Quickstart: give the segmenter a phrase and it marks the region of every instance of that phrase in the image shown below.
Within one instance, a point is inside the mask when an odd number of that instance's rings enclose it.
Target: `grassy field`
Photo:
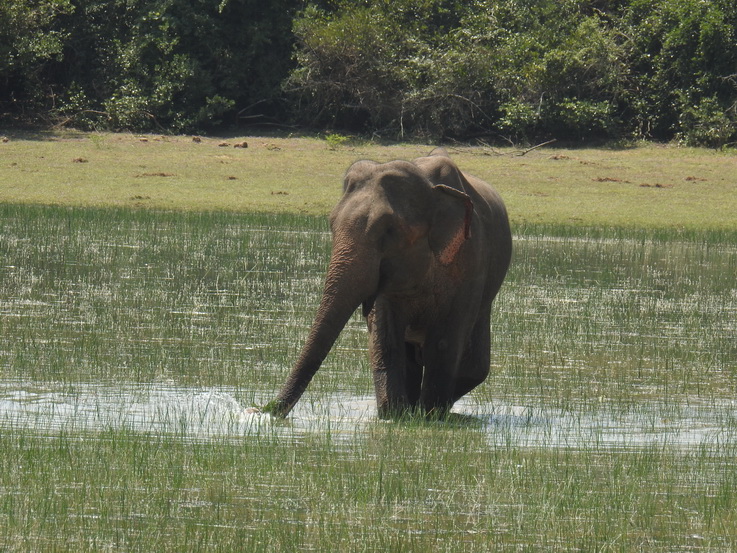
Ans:
[[[364,158],[386,161],[397,158],[411,159],[429,153],[432,145],[381,145],[368,142],[332,148],[326,140],[314,138],[272,138],[242,137],[225,139],[107,134],[59,134],[14,136],[0,146],[0,202],[87,206],[149,207],[159,209],[252,211],[278,213],[327,214],[339,197],[342,174],[351,162]],[[538,148],[522,156],[516,150],[462,147],[449,149],[461,168],[494,184],[504,197],[514,224],[530,223],[682,229],[737,229],[737,196],[736,192],[737,154],[659,145],[644,145],[630,148],[576,149]],[[235,148],[246,142],[249,148]]]
[[[499,185],[515,220],[515,258],[493,313],[492,376],[457,407],[452,423],[382,422],[375,419],[363,321],[354,316],[297,408],[285,423],[242,411],[272,397],[296,357],[318,301],[330,243],[324,215],[338,195],[342,170],[357,157],[384,159],[422,155],[429,147],[359,145],[332,150],[318,139],[247,138],[249,149],[218,146],[221,141],[111,135],[56,135],[39,142],[12,136],[0,149],[0,551],[354,551],[358,552],[469,551],[733,551],[737,546],[737,287],[737,226],[732,213],[734,155],[651,146],[625,150],[535,150],[523,156],[472,148],[453,152],[461,166]]]

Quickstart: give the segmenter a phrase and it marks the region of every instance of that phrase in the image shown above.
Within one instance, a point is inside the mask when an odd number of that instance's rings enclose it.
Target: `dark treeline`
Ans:
[[[0,0],[0,116],[6,120],[94,128],[181,132],[239,128],[256,124],[294,125],[392,137],[468,138],[475,136],[518,141],[547,139],[626,138],[676,139],[688,144],[720,146],[737,141],[737,2],[727,0],[267,0]]]

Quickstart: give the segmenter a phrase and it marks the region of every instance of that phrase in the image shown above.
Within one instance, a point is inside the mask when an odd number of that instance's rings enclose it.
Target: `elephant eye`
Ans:
[[[386,251],[397,246],[401,238],[401,234],[399,229],[395,225],[391,224],[385,228],[380,240],[380,247],[382,251]]]
[[[370,218],[366,231],[368,235],[378,246],[381,251],[385,251],[393,245],[397,240],[399,233],[393,213],[385,211]]]

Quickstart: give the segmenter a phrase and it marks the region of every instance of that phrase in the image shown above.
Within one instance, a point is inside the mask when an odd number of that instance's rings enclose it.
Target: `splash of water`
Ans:
[[[350,439],[377,422],[373,397],[338,394],[300,403],[287,421],[277,420],[249,409],[236,399],[237,390],[229,388],[199,388],[158,384],[114,386],[94,384],[65,385],[50,383],[43,384],[6,381],[0,384],[0,428],[23,429],[52,434],[62,431],[79,434],[123,428],[142,433],[176,436],[186,440],[241,439],[266,431],[285,436],[330,432],[337,439]],[[730,419],[734,424],[737,411],[734,405],[691,405],[678,407],[671,417],[664,414],[660,405],[648,405],[635,412],[612,414],[603,409],[593,412],[566,412],[551,408],[508,405],[501,403],[475,403],[472,398],[464,398],[453,410],[465,424],[486,434],[490,446],[538,447],[551,448],[572,447],[633,448],[662,443],[682,447],[737,439],[736,425],[724,420],[724,413],[731,413]]]

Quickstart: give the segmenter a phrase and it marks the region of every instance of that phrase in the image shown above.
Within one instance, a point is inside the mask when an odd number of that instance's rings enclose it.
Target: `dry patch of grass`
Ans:
[[[415,144],[386,146],[370,142],[336,147],[324,139],[312,138],[239,137],[226,139],[200,137],[86,133],[68,133],[26,137],[12,137],[0,146],[0,202],[93,206],[118,206],[195,211],[216,210],[326,214],[339,199],[343,172],[354,160],[367,158],[383,161],[399,158],[410,159],[426,154],[434,146]],[[737,158],[736,154],[660,145],[644,145],[627,149],[593,148],[567,149],[544,147],[522,155],[510,149],[451,148],[451,153],[461,168],[494,184],[505,198],[513,224],[535,223],[598,226],[737,230]]]

